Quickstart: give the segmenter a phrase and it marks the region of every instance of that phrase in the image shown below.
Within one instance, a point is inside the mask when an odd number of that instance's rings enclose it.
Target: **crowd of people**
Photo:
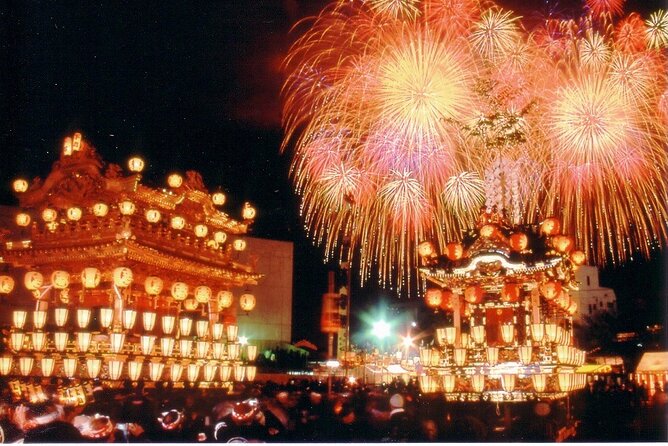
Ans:
[[[135,384],[116,389],[95,388],[89,402],[77,407],[63,407],[51,401],[38,404],[18,404],[7,401],[3,404],[0,419],[3,442],[22,441],[27,443],[60,442],[236,442],[250,441],[271,442],[415,442],[536,441],[554,441],[560,428],[567,424],[569,409],[575,411],[575,418],[582,417],[582,439],[629,439],[620,426],[628,425],[625,420],[615,419],[613,414],[633,419],[633,404],[647,404],[629,391],[629,384],[609,386],[596,382],[571,399],[572,407],[567,408],[568,400],[511,404],[511,410],[492,402],[448,403],[440,396],[422,394],[415,381],[404,382],[399,380],[380,386],[366,386],[335,379],[331,382],[314,380],[292,380],[284,384],[269,382],[235,386],[232,392],[223,392],[219,389],[173,388],[166,386],[147,388]],[[626,404],[618,393],[622,391],[632,395]]]

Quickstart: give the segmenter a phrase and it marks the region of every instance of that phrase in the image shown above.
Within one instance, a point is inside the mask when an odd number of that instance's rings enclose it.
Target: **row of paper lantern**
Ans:
[[[469,333],[463,332],[456,327],[452,326],[446,327],[440,327],[436,329],[436,339],[439,345],[444,346],[456,344],[465,348],[471,347],[475,344],[482,345],[486,342],[486,325],[477,325],[471,327]],[[549,343],[563,345],[570,345],[572,342],[572,332],[563,328],[555,323],[532,323],[529,327],[529,332],[533,341],[539,344],[544,343]],[[514,324],[510,323],[504,323],[499,326],[501,337],[504,343],[510,344],[516,341],[516,329]]]
[[[99,269],[92,267],[82,269],[80,280],[83,288],[92,289],[99,286],[102,278],[102,274]],[[112,272],[112,283],[119,288],[128,288],[133,282],[133,273],[131,269],[126,267],[117,267]],[[43,287],[45,283],[43,274],[36,271],[29,271],[24,276],[24,286],[31,291],[36,291]],[[145,291],[150,296],[156,296],[162,292],[164,283],[160,277],[154,276],[148,276],[144,282]],[[213,292],[211,288],[203,284],[194,288],[193,293],[194,301],[198,304],[207,304],[213,297]],[[66,289],[70,284],[70,273],[58,270],[51,273],[51,285],[56,289]],[[171,295],[176,301],[185,301],[189,293],[189,285],[183,282],[173,282],[170,289]],[[233,293],[228,290],[221,290],[216,294],[215,298],[222,309],[229,308],[233,302]],[[255,306],[256,302],[255,295],[245,291],[240,297],[240,306],[245,311],[251,311]],[[0,275],[0,294],[9,294],[14,288],[15,284],[13,277],[6,275]]]
[[[238,326],[234,324],[229,324],[225,326],[220,322],[209,323],[205,318],[195,321],[183,313],[178,320],[178,329],[181,336],[190,336],[194,321],[197,337],[203,338],[208,336],[210,330],[211,337],[215,340],[222,338],[223,334],[227,335],[228,339],[235,340],[238,332]],[[137,310],[128,308],[123,310],[120,316],[122,327],[127,330],[133,330],[138,314]],[[80,329],[86,329],[89,324],[93,310],[89,308],[77,308],[76,313],[76,323]],[[114,319],[114,308],[99,308],[99,323],[102,328],[110,328]],[[14,329],[22,330],[25,326],[28,314],[27,310],[13,310],[12,315],[12,325]],[[177,320],[176,316],[167,314],[161,316],[161,325],[163,333],[168,335],[173,333]],[[54,321],[57,327],[64,327],[67,323],[69,312],[68,307],[56,307],[54,311]],[[142,324],[145,331],[152,331],[156,323],[158,313],[151,311],[144,311],[142,315]],[[47,310],[36,310],[32,312],[34,329],[41,330],[45,326],[47,319]]]
[[[482,374],[473,374],[468,378],[460,377],[450,374],[443,375],[423,375],[419,377],[419,381],[422,392],[427,393],[434,393],[441,390],[447,393],[453,393],[457,387],[457,384],[467,384],[473,392],[479,393],[492,390],[487,385],[488,377]],[[584,388],[586,381],[586,374],[566,372],[556,373],[558,390],[562,392],[568,392]],[[549,374],[532,374],[530,378],[534,391],[538,393],[546,392]],[[501,390],[508,392],[513,392],[517,386],[517,375],[513,374],[502,374],[500,377]]]
[[[217,381],[217,375],[222,382],[237,381],[255,381],[257,370],[256,366],[224,363],[219,364],[215,361],[208,361],[203,365],[196,362],[173,362],[168,365],[169,373],[167,379],[176,382],[181,381],[185,369],[187,381],[196,382],[200,380],[200,373],[204,382],[212,382]],[[108,379],[115,380],[121,379],[124,367],[127,362],[127,377],[134,382],[141,379],[145,364],[147,364],[148,373],[146,377],[153,381],[159,381],[163,379],[165,363],[154,361],[133,360],[127,361],[111,357],[104,360]],[[61,371],[60,376],[68,378],[85,377],[79,370],[80,362],[78,358],[72,357],[57,358],[45,356],[38,359],[42,376],[47,377],[53,376],[57,363]],[[90,379],[98,379],[103,369],[103,362],[102,358],[89,357],[85,359],[86,377]],[[36,358],[29,356],[22,356],[17,359],[19,373],[25,377],[32,375]],[[8,355],[0,356],[0,376],[7,376],[11,374],[14,358]]]

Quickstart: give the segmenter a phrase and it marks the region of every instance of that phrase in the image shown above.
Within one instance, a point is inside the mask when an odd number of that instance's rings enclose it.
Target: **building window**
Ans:
[[[603,301],[599,302],[599,307],[602,308],[603,306]]]
[[[590,303],[588,306],[588,313],[591,314],[592,314],[592,306]]]
[[[586,278],[587,280],[587,286],[590,286],[591,285],[590,281],[590,277],[588,274]]]

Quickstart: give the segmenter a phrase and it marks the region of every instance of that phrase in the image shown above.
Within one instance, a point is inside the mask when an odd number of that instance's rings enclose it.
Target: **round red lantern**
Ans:
[[[457,260],[462,258],[463,254],[463,247],[460,243],[456,243],[452,242],[454,243],[448,243],[446,246],[446,256],[451,260]]]
[[[542,222],[540,227],[540,231],[545,234],[549,235],[553,235],[558,233],[560,229],[560,221],[555,217],[549,217]]]
[[[422,257],[427,257],[431,256],[434,252],[434,248],[432,243],[428,241],[424,241],[418,244],[418,254]]]
[[[425,300],[428,306],[433,308],[437,308],[441,305],[442,301],[442,290],[437,288],[428,288],[425,294]]]
[[[577,251],[572,251],[570,255],[570,258],[573,263],[574,264],[578,266],[584,264],[585,260],[586,260],[586,256],[584,252],[579,250],[575,250]]]
[[[481,302],[483,297],[483,290],[480,286],[476,285],[475,286],[471,286],[465,289],[464,296],[465,301],[472,304],[476,304]]]
[[[510,238],[510,244],[511,248],[515,251],[522,251],[526,249],[528,245],[528,238],[526,234],[520,232],[518,233],[513,233]]]
[[[552,242],[553,247],[558,251],[562,253],[567,253],[572,249],[573,245],[573,240],[571,237],[564,235],[558,235],[553,237]]]
[[[489,238],[493,236],[496,232],[497,229],[495,225],[488,224],[483,226],[482,226],[480,230],[480,236],[484,237],[485,238]]]
[[[520,294],[520,286],[515,283],[504,283],[501,293],[501,301],[510,303],[518,301]]]
[[[543,296],[548,300],[552,300],[559,296],[562,290],[561,283],[556,281],[548,281],[540,286],[540,291]]]
[[[440,308],[447,311],[451,311],[454,309],[455,299],[458,297],[450,290],[442,290],[442,297],[440,305]]]

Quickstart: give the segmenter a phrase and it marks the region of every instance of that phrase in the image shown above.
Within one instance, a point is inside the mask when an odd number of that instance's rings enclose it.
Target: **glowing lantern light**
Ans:
[[[180,188],[183,183],[183,177],[178,174],[174,173],[169,175],[167,180],[168,184],[171,188]]]
[[[113,353],[118,354],[122,351],[124,344],[125,338],[125,334],[121,332],[114,332],[109,335],[110,341],[110,346]]]
[[[226,333],[227,337],[228,342],[235,342],[237,338],[238,334],[238,326],[233,324],[229,324],[231,325],[227,325]]]
[[[13,190],[18,193],[23,193],[27,191],[28,187],[28,181],[24,179],[15,179],[13,183]]]
[[[197,310],[199,304],[196,300],[191,298],[192,299],[186,299],[183,303],[184,308],[188,311],[193,311]]]
[[[495,235],[497,229],[495,225],[488,224],[483,226],[480,229],[480,236],[484,238],[489,238]]]
[[[29,214],[25,213],[18,213],[16,216],[16,224],[21,227],[25,227],[29,225],[31,221],[31,218]]]
[[[452,311],[456,302],[457,297],[451,290],[442,290],[442,297],[441,301],[440,308],[447,311]]]
[[[77,332],[77,347],[79,352],[83,353],[87,352],[90,346],[92,338],[92,334],[89,332]]]
[[[42,375],[45,377],[48,377],[52,375],[55,368],[55,359],[50,357],[43,357],[40,362],[41,367],[42,371]]]
[[[454,351],[454,361],[457,366],[462,366],[466,363],[467,349],[465,348],[455,348]]]
[[[73,134],[72,146],[72,150],[75,152],[80,150],[81,148],[82,135],[78,132],[77,132]]]
[[[519,347],[518,351],[519,355],[519,359],[522,364],[530,364],[532,359],[532,346],[530,345],[526,345]]]
[[[171,294],[173,298],[177,301],[181,301],[185,300],[188,294],[188,284],[181,282],[174,282],[171,287]]]
[[[208,233],[208,228],[206,225],[202,224],[197,224],[194,228],[194,232],[197,237],[201,238],[205,237]]]
[[[57,211],[51,208],[45,208],[42,212],[41,216],[44,221],[48,223],[55,221],[57,217]]]
[[[460,341],[461,347],[465,348],[469,348],[468,347],[470,343],[470,337],[468,333],[461,333],[460,337]]]
[[[183,336],[189,336],[192,328],[192,324],[193,322],[191,318],[186,317],[182,317],[179,321],[179,325],[180,335]]]
[[[98,377],[101,370],[102,363],[101,359],[97,358],[87,358],[86,363],[87,372],[90,379],[95,379]]]
[[[160,277],[154,276],[148,276],[145,280],[144,285],[146,293],[151,296],[156,296],[162,291],[163,287],[163,281]]]
[[[34,271],[30,271],[25,274],[24,279],[24,284],[26,288],[31,291],[35,291],[42,287],[43,283],[43,277],[41,273]]]
[[[131,330],[134,326],[136,321],[137,312],[133,309],[125,309],[122,314],[122,322],[123,328],[127,330]]]
[[[43,328],[46,322],[47,316],[47,312],[42,310],[37,310],[33,312],[33,322],[35,329],[39,329],[38,330]]]
[[[139,173],[140,172],[144,169],[144,164],[145,166],[144,160],[138,157],[133,157],[129,159],[128,163],[128,167],[131,172]]]
[[[510,238],[510,244],[511,248],[515,251],[522,251],[526,249],[528,245],[528,238],[526,234],[522,233],[513,233]]]
[[[252,311],[255,307],[256,303],[256,299],[254,295],[250,293],[245,293],[240,296],[239,301],[240,306],[242,310],[248,312]]]
[[[154,348],[156,337],[151,335],[141,335],[140,338],[140,343],[142,354],[149,356],[152,354]]]
[[[503,341],[508,344],[513,342],[514,341],[515,333],[515,329],[513,324],[502,324],[500,328],[501,330],[501,336]]]
[[[433,308],[437,308],[441,305],[442,301],[442,293],[441,289],[435,288],[428,288],[425,294],[425,300],[428,306]]]
[[[200,369],[200,365],[196,363],[189,363],[187,367],[187,373],[188,381],[193,382],[197,381],[199,375]]]
[[[82,212],[81,208],[77,207],[71,207],[67,209],[66,214],[68,219],[72,221],[78,221],[80,220],[82,216]]]
[[[19,368],[20,372],[23,376],[27,376],[31,373],[33,366],[34,362],[34,358],[30,357],[22,357],[20,358],[19,359]]]
[[[555,323],[545,324],[545,333],[549,342],[555,342],[557,339],[558,331],[558,327]]]
[[[237,343],[232,343],[234,344],[229,344],[228,349],[228,355],[230,360],[236,360],[239,358],[240,354],[240,349],[241,345]]]
[[[1,357],[0,358],[0,375],[4,376],[8,375],[11,369],[13,361],[13,357],[11,356],[6,355]]]
[[[549,217],[542,222],[540,226],[540,232],[549,235],[553,235],[558,233],[560,229],[560,220],[554,217]]]
[[[224,243],[227,239],[227,235],[225,232],[221,231],[216,231],[214,234],[214,241],[215,241],[220,244]]]
[[[472,390],[475,392],[480,393],[484,390],[485,384],[485,376],[481,374],[475,374],[471,376],[471,382]]]
[[[424,241],[418,244],[418,254],[422,257],[430,257],[434,252],[434,247],[432,243],[428,241]]]
[[[134,203],[132,201],[128,200],[124,200],[119,203],[119,210],[122,215],[127,216],[134,214],[136,207]]]
[[[454,390],[456,382],[456,376],[451,374],[447,374],[442,376],[442,382],[443,388],[446,393],[452,393]]]
[[[470,334],[473,341],[478,344],[482,344],[484,342],[486,333],[485,331],[485,327],[481,325],[479,325],[471,327],[471,332]]]
[[[548,281],[541,285],[539,289],[542,295],[548,300],[553,300],[561,294],[562,288],[561,283],[556,281]]]
[[[483,290],[479,285],[476,285],[465,288],[464,297],[465,301],[472,304],[476,304],[481,302],[483,297]]]
[[[446,256],[451,260],[458,260],[462,258],[463,254],[463,246],[459,243],[448,243],[446,246]]]
[[[212,355],[214,359],[222,359],[223,356],[225,351],[225,344],[221,342],[214,342],[212,346]]]
[[[232,367],[226,364],[224,364],[220,366],[220,373],[221,381],[226,382],[228,382],[230,379],[232,371]]]
[[[180,380],[182,375],[183,370],[183,366],[179,363],[176,362],[171,365],[170,370],[170,375],[171,381],[176,382]]]
[[[133,274],[131,269],[126,267],[118,267],[113,270],[112,275],[114,285],[120,288],[126,288],[132,284],[133,280]]]
[[[531,375],[531,378],[534,389],[536,392],[541,393],[545,390],[547,382],[547,375],[545,374],[534,374],[536,375]]]
[[[233,295],[231,291],[227,290],[223,290],[219,292],[218,291],[217,297],[218,303],[221,309],[226,309],[230,307],[233,303]]]
[[[586,256],[584,252],[579,250],[575,250],[577,251],[572,251],[570,254],[570,258],[573,263],[574,264],[578,266],[583,265],[586,259]]]
[[[0,278],[0,294],[8,294],[13,291],[15,284],[14,279],[10,276],[5,275],[1,275]]]
[[[489,365],[493,367],[494,366],[498,363],[499,349],[498,347],[487,347],[486,350],[487,361]]]
[[[108,368],[109,378],[112,380],[119,380],[122,373],[123,367],[124,362],[120,360],[116,359],[110,359],[108,362]]]
[[[235,365],[233,369],[234,371],[234,378],[235,380],[240,382],[244,380],[245,371],[245,367],[241,365]]]
[[[516,375],[512,374],[502,374],[501,379],[502,387],[504,391],[508,392],[512,392],[515,388],[516,379]]]
[[[208,303],[210,301],[212,294],[211,288],[210,288],[206,286],[199,286],[195,288],[194,292],[194,296],[197,302],[204,304]]]
[[[567,392],[572,390],[573,382],[573,374],[571,373],[558,373],[558,379],[559,389],[563,392]]]
[[[195,354],[196,358],[201,359],[207,358],[206,357],[208,353],[209,343],[206,341],[197,341],[196,345]]]
[[[501,294],[501,301],[509,303],[517,302],[519,298],[520,294],[520,286],[515,283],[504,283]]]
[[[81,281],[84,288],[92,289],[98,286],[101,280],[101,273],[97,268],[89,267],[83,270],[81,274]]]
[[[57,327],[62,327],[67,323],[68,313],[69,313],[68,308],[64,307],[59,307],[54,309],[54,319]]]
[[[65,350],[68,342],[68,336],[69,336],[67,332],[55,332],[54,335],[54,345],[56,349],[56,350],[61,352]]]
[[[247,244],[245,240],[241,239],[235,239],[233,243],[233,246],[234,250],[239,251],[241,251],[240,252],[245,250]]]
[[[219,322],[215,322],[212,326],[212,335],[213,339],[217,341],[221,339],[224,332],[224,326],[223,324]]]
[[[183,217],[179,216],[173,216],[170,221],[171,227],[176,230],[180,230],[184,228],[185,226],[185,220]]]
[[[134,360],[136,361],[129,361],[128,364],[128,377],[129,377],[131,381],[137,381],[141,375],[141,373],[143,365],[143,361],[138,361]]]
[[[180,339],[179,344],[180,354],[183,358],[187,358],[191,355],[193,343],[193,341],[189,339]]]
[[[70,137],[66,137],[63,142],[63,149],[62,154],[65,156],[71,156],[73,151],[72,144],[72,138]]]
[[[217,364],[213,362],[209,362],[205,364],[204,369],[204,380],[208,382],[214,381],[215,379],[216,372],[217,368]]]
[[[161,355],[165,356],[166,357],[171,357],[174,348],[175,340],[172,338],[161,338],[160,343],[161,351]]]
[[[225,194],[222,192],[218,191],[218,192],[213,193],[211,197],[212,198],[212,202],[217,206],[221,206],[225,204],[226,198]]]
[[[196,325],[196,331],[197,335],[199,338],[203,338],[207,335],[208,331],[209,322],[206,320],[198,320],[195,325]]]
[[[446,327],[445,330],[445,339],[447,344],[449,345],[453,345],[456,341],[457,329],[456,327]]]
[[[47,341],[46,334],[43,332],[33,332],[31,335],[32,346],[34,351],[39,352],[41,352],[44,348],[46,344],[46,339]]]
[[[539,342],[543,341],[544,335],[544,331],[545,327],[543,324],[539,323],[533,323],[530,325],[530,329],[531,335],[534,341]]]
[[[14,310],[12,314],[12,322],[14,327],[18,329],[23,329],[23,326],[24,328],[27,317],[27,312],[23,310]]]
[[[155,209],[150,209],[145,212],[145,217],[148,222],[152,223],[156,223],[160,220],[161,216],[161,212]]]
[[[64,289],[69,286],[70,276],[68,272],[64,271],[54,271],[51,276],[51,282],[55,289]]]
[[[255,218],[256,214],[256,208],[252,207],[250,203],[246,202],[243,207],[242,212],[242,218],[245,220],[251,220]]]
[[[175,324],[175,316],[169,315],[166,315],[162,316],[161,321],[162,329],[164,334],[171,334],[173,331]]]
[[[77,368],[77,359],[75,358],[65,357],[67,358],[63,358],[63,372],[67,378],[72,378],[75,376]]]
[[[107,204],[100,202],[93,204],[93,214],[97,217],[105,217],[108,213],[109,207]]]
[[[150,362],[149,365],[149,376],[152,381],[160,381],[163,372],[164,366],[165,365],[159,362]]]
[[[157,317],[157,313],[148,311],[142,314],[142,319],[143,327],[145,331],[152,331],[155,325],[155,324]]]
[[[572,238],[568,236],[564,235],[557,235],[552,238],[552,243],[555,248],[561,253],[565,253],[569,252],[572,248],[574,243]]]
[[[100,311],[100,317],[99,321],[101,326],[104,328],[109,328],[113,320],[114,313],[113,309],[109,308],[101,308]]]
[[[247,348],[247,357],[249,361],[253,361],[256,359],[257,355],[258,349],[256,345],[248,345]]]

